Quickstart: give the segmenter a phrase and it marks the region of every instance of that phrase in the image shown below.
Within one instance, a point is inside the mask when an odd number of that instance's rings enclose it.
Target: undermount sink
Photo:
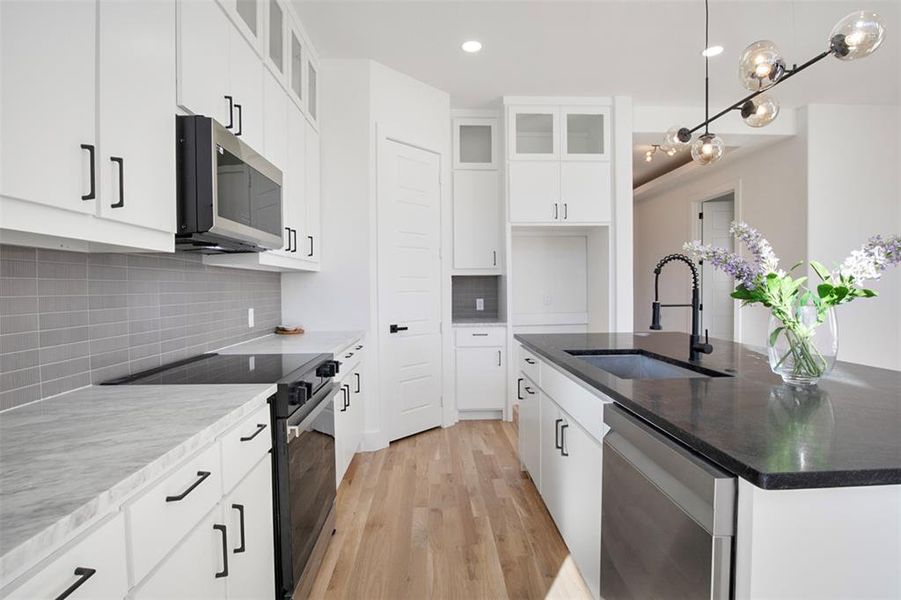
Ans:
[[[597,368],[607,372],[621,379],[641,379],[645,380],[664,379],[727,377],[731,375],[686,363],[682,363],[668,359],[659,358],[642,351],[590,350],[574,350],[567,353]]]

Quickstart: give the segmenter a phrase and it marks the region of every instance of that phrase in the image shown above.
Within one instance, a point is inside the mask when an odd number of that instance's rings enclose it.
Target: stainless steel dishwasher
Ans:
[[[724,599],[732,596],[732,564],[736,492],[736,478],[714,466],[618,406],[605,405],[604,421],[611,427],[603,442],[601,565],[600,592],[605,600],[634,599]]]

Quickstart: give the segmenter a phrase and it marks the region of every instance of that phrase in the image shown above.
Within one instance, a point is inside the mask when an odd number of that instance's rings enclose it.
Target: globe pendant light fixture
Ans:
[[[850,13],[838,22],[829,35],[828,48],[801,65],[794,64],[789,70],[779,48],[772,41],[762,40],[750,44],[743,52],[739,61],[739,80],[751,93],[713,116],[709,117],[709,70],[705,60],[705,120],[693,128],[674,126],[665,133],[662,148],[681,148],[690,144],[693,160],[705,165],[713,163],[724,155],[724,146],[722,140],[709,132],[709,124],[735,110],[739,111],[744,122],[751,127],[762,127],[768,125],[778,116],[780,108],[778,100],[766,92],[830,55],[842,61],[851,61],[867,57],[880,47],[885,37],[885,20],[875,12],[863,10]],[[708,48],[709,20],[709,0],[705,0],[705,48]],[[693,135],[702,129],[703,133],[692,143]]]

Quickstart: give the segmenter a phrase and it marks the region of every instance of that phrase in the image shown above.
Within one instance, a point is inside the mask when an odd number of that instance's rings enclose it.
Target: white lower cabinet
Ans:
[[[366,384],[362,359],[363,343],[357,343],[334,355],[341,363],[341,369],[337,383],[339,387],[334,396],[336,475],[336,485],[339,486],[354,456],[361,446],[364,429],[364,401],[366,390]]]
[[[125,541],[125,517],[117,512],[114,517],[92,530],[57,556],[20,586],[14,589],[7,595],[5,590],[0,591],[0,596],[8,600],[33,600],[39,598],[60,598],[69,590],[71,600],[87,599],[96,600],[121,599],[128,590]]]
[[[506,380],[506,364],[503,347],[457,347],[456,352],[456,387],[457,407],[459,411],[476,410],[503,410],[505,402]]]
[[[599,597],[600,573],[602,445],[527,376],[521,372],[519,381],[520,415],[519,429],[520,458],[525,469],[529,472],[574,560],[594,596]]]

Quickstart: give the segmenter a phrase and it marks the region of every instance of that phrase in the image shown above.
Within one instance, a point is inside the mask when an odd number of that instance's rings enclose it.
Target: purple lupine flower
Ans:
[[[855,285],[861,285],[866,280],[878,280],[883,272],[889,267],[901,263],[901,236],[893,235],[886,238],[879,235],[871,237],[860,249],[852,251],[851,255],[838,267],[837,272],[840,276],[853,278]]]
[[[775,255],[769,242],[764,238],[760,232],[744,222],[732,222],[730,226],[730,233],[737,239],[744,243],[754,258],[753,262],[758,274],[763,275],[770,273],[778,273],[778,259]]]
[[[736,254],[725,249],[702,244],[697,240],[683,245],[683,249],[689,253],[697,260],[706,260],[715,268],[721,270],[729,275],[747,289],[752,290],[756,288],[758,278],[760,274],[757,268],[749,262]]]

